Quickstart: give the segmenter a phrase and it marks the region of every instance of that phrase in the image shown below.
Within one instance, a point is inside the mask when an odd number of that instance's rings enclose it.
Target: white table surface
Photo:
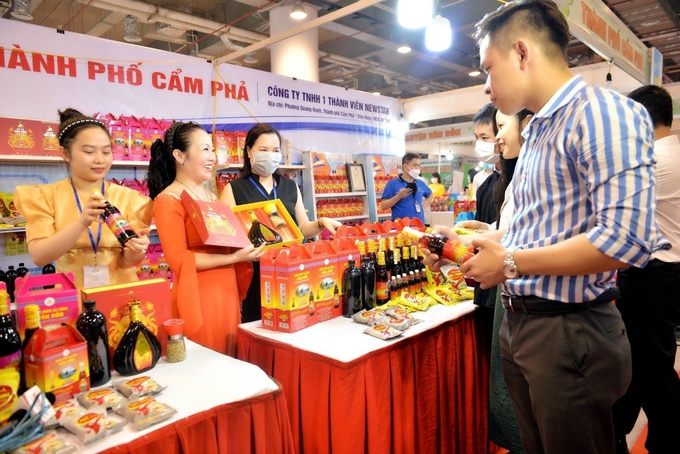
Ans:
[[[259,367],[218,353],[186,339],[187,359],[178,363],[168,363],[163,356],[154,368],[141,375],[148,375],[161,385],[168,387],[154,398],[176,409],[177,413],[170,418],[140,431],[135,431],[129,423],[119,432],[84,447],[75,436],[63,429],[58,429],[58,433],[75,446],[82,448],[77,452],[88,453],[96,453],[128,442],[187,417],[221,405],[245,400],[276,391],[279,387]],[[113,379],[121,378],[116,375]]]
[[[454,319],[458,318],[475,310],[474,303],[470,300],[451,306],[438,305],[431,307],[426,312],[413,312],[412,316],[424,321],[410,327],[401,336],[388,340],[382,340],[363,333],[367,325],[354,322],[350,319],[341,316],[310,327],[294,333],[289,333],[272,331],[262,328],[261,320],[239,325],[239,328],[259,337],[269,339],[287,344],[296,348],[321,355],[341,362],[348,363],[377,350],[386,347]]]

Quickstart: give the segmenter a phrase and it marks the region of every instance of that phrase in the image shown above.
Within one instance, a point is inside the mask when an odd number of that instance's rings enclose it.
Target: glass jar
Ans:
[[[168,337],[168,342],[166,348],[166,361],[172,363],[180,362],[186,359],[186,348],[183,333],[183,328],[184,320],[180,319],[171,319],[164,322],[165,331]]]

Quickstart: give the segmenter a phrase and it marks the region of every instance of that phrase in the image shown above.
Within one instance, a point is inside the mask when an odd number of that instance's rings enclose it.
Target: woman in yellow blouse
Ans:
[[[445,194],[446,190],[445,186],[441,182],[441,177],[438,172],[434,172],[431,176],[431,183],[427,186],[433,191],[433,197],[440,197]]]
[[[40,267],[56,260],[56,272],[73,272],[77,288],[83,288],[132,282],[137,280],[135,265],[143,260],[149,243],[148,233],[152,214],[151,200],[134,190],[106,182],[105,177],[112,165],[111,139],[106,125],[73,109],[67,109],[60,113],[59,141],[60,149],[70,171],[71,177],[51,184],[18,186],[15,190],[14,201],[19,212],[27,219],[26,238],[29,253],[34,264]],[[108,227],[102,225],[100,218],[104,205],[103,200],[107,200],[118,209],[138,235],[122,246]],[[93,194],[95,188],[100,194]]]

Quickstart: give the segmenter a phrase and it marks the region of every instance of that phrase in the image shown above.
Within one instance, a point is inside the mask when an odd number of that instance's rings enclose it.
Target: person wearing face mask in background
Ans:
[[[497,132],[495,120],[495,116],[496,110],[493,104],[489,103],[480,109],[473,119],[475,139],[475,153],[480,162],[495,166],[492,172],[481,185],[476,188],[476,209],[475,220],[486,224],[495,223],[497,213],[494,198],[494,191],[500,179],[500,155],[496,153],[496,136]]]
[[[316,221],[308,219],[299,188],[292,179],[279,175],[277,171],[281,160],[281,135],[273,126],[261,123],[251,128],[247,134],[244,147],[245,163],[240,176],[226,185],[220,196],[220,202],[230,206],[280,199],[282,203],[305,238],[314,237],[327,228],[333,235],[342,223],[329,218],[320,218]],[[241,317],[243,323],[261,319],[260,268],[256,260],[253,264],[253,278],[246,297],[241,304]]]
[[[441,175],[437,172],[433,172],[430,179],[430,183],[428,186],[432,191],[434,197],[439,197],[443,196],[446,192],[446,188],[441,182]]]
[[[406,153],[402,159],[402,165],[403,173],[386,184],[382,196],[381,205],[381,209],[391,209],[392,221],[402,218],[419,218],[424,224],[424,209],[430,204],[432,197],[432,190],[419,178],[420,174],[420,157],[414,153]]]

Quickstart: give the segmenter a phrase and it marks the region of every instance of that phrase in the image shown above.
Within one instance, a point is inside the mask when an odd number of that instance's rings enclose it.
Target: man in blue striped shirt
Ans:
[[[485,288],[501,283],[506,314],[500,332],[504,374],[514,405],[526,453],[615,453],[611,405],[625,392],[631,377],[630,348],[621,316],[612,302],[618,293],[613,282],[617,268],[646,265],[652,253],[668,244],[658,232],[655,211],[653,130],[650,118],[643,107],[612,91],[588,87],[581,77],[573,77],[565,58],[569,35],[567,20],[551,0],[518,0],[502,6],[477,24],[476,38],[480,47],[480,63],[487,75],[485,91],[501,112],[512,115],[524,107],[537,112],[523,133],[526,139],[512,180],[515,215],[505,235],[473,240],[479,253],[460,268],[468,276],[473,277]]]

